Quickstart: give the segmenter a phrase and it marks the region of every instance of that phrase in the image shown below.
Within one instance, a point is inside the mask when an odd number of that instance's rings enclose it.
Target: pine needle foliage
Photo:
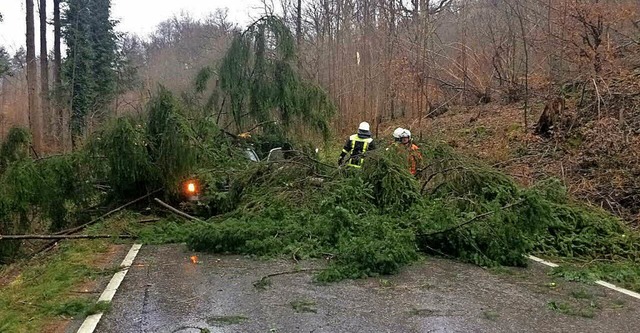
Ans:
[[[34,202],[41,210],[42,217],[50,221],[49,230],[54,232],[62,230],[72,225],[77,217],[73,215],[80,209],[89,207],[97,194],[91,184],[86,181],[89,179],[83,155],[79,154],[71,154],[49,158],[37,163],[35,173],[38,190]]]
[[[211,67],[207,66],[203,68],[197,73],[195,80],[194,78],[194,85],[195,91],[198,95],[202,93],[206,90],[207,86],[207,82],[211,79],[214,73],[213,69]]]
[[[204,170],[212,170],[221,165],[233,168],[242,157],[237,148],[230,149],[230,145],[210,117],[202,114],[198,109],[190,109],[178,98],[161,85],[148,104],[148,114],[143,118],[124,116],[113,120],[93,137],[89,149],[98,162],[94,170],[102,170],[96,178],[105,179],[110,186],[113,199],[124,201],[132,199],[150,191],[161,188],[171,197],[175,197],[181,188],[179,184],[187,178],[195,175],[210,180]]]
[[[236,131],[243,132],[260,123],[264,134],[290,134],[295,124],[322,135],[326,140],[330,134],[328,122],[335,112],[335,107],[325,92],[319,86],[302,79],[296,68],[296,58],[295,41],[290,31],[280,18],[273,16],[265,16],[253,23],[243,32],[235,35],[228,51],[220,64],[218,74],[219,84],[209,100],[219,108],[218,112],[228,112]],[[205,67],[197,77],[196,88],[200,92],[205,90],[204,82],[211,76],[211,69]],[[220,102],[221,98],[225,103]]]
[[[84,161],[76,154],[55,156],[38,161],[27,159],[12,163],[0,177],[0,233],[10,234],[23,233],[29,230],[33,221],[44,221],[48,222],[47,228],[51,231],[57,231],[67,228],[76,220],[73,214],[82,209],[88,207],[93,195],[94,189],[86,182],[87,178]],[[4,241],[0,243],[0,261],[5,261],[17,254],[20,243]]]
[[[237,172],[246,168],[248,164],[241,149],[233,146],[216,125],[212,117],[204,114],[197,108],[189,109],[185,103],[163,87],[159,88],[148,104],[148,113],[143,117],[126,116],[113,119],[90,137],[85,146],[71,154],[50,156],[36,160],[31,159],[28,153],[30,138],[27,131],[13,128],[0,147],[0,234],[24,233],[36,226],[40,232],[46,228],[52,231],[58,231],[87,221],[92,216],[79,216],[90,205],[102,204],[108,207],[129,201],[156,189],[163,189],[169,199],[176,198],[182,181],[195,175],[202,176],[212,187],[212,194],[221,189],[228,177],[227,172]],[[1,242],[0,247],[0,257],[8,260],[18,252],[20,242]],[[225,212],[236,207],[225,195],[207,212]]]
[[[0,233],[4,233],[8,234],[24,232],[29,226],[28,212],[36,190],[33,175],[33,162],[14,162],[0,177]],[[5,262],[17,254],[21,244],[19,241],[4,241],[0,243],[0,262]]]
[[[193,171],[196,154],[194,148],[194,133],[186,118],[180,101],[169,91],[160,85],[157,93],[148,104],[148,122],[146,126],[150,161],[157,169],[161,178],[161,184],[169,191],[180,188],[179,184],[183,177]]]
[[[117,37],[114,31],[116,22],[110,18],[111,0],[67,0],[61,19],[62,37],[69,51],[64,61],[61,74],[62,86],[71,110],[71,127],[75,141],[76,137],[83,134],[90,114],[99,117],[108,114],[105,110],[116,94],[117,82],[116,64],[117,60]]]
[[[92,148],[97,156],[103,157],[106,161],[105,165],[97,165],[95,170],[104,169],[105,177],[109,185],[122,198],[130,198],[138,196],[151,188],[158,181],[159,175],[149,159],[147,137],[141,120],[137,120],[131,117],[122,117],[114,120],[95,135],[92,144]]]
[[[376,206],[380,209],[381,213],[400,213],[408,211],[412,206],[420,200],[419,183],[409,172],[404,158],[394,150],[388,150],[374,155],[367,159],[366,163],[363,168],[363,175],[367,182],[372,185],[373,189]]]
[[[2,173],[8,165],[14,162],[26,159],[29,155],[29,149],[31,142],[31,136],[27,129],[16,127],[12,127],[9,131],[5,140],[0,146],[0,173]]]
[[[238,205],[227,209],[225,215],[199,225],[188,234],[187,243],[193,250],[265,256],[285,255],[300,258],[331,256],[331,266],[315,277],[321,282],[399,272],[402,267],[417,260],[421,253],[440,255],[483,266],[508,265],[525,267],[528,263],[525,255],[531,253],[589,258],[615,258],[619,260],[635,260],[640,252],[636,235],[613,219],[569,200],[558,182],[548,181],[527,189],[521,188],[506,176],[476,161],[461,157],[445,145],[438,143],[425,144],[423,173],[417,179],[406,171],[405,159],[395,155],[392,150],[369,155],[363,169],[353,172],[332,170],[304,158],[278,165],[259,165],[236,174],[231,178],[233,201]],[[320,184],[313,180],[319,175],[325,180]]]

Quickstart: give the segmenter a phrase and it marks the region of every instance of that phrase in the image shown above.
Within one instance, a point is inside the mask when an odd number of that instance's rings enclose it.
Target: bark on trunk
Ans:
[[[68,151],[70,146],[69,112],[63,106],[59,97],[61,82],[62,59],[61,54],[61,35],[60,0],[54,0],[54,7],[53,11],[54,17],[54,67],[53,71],[55,92],[57,92],[55,103],[55,122],[56,126],[55,131],[57,136],[60,141],[60,145],[64,151]]]
[[[49,93],[49,70],[47,49],[46,26],[47,28],[46,15],[46,0],[40,0],[39,16],[40,20],[40,77],[41,89],[40,93],[41,101],[41,110],[44,122],[44,136],[48,144],[53,143],[48,139],[52,137],[53,128],[52,126],[53,118],[50,112]]]
[[[35,40],[34,7],[33,0],[26,0],[26,42],[27,52],[26,56],[27,68],[28,102],[30,128],[32,133],[34,150],[38,153],[42,150],[42,117],[37,105],[37,66],[35,56]]]

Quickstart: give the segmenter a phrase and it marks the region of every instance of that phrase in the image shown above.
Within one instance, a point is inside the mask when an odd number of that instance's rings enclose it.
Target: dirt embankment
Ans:
[[[626,120],[626,126],[621,126],[620,119],[604,113],[592,120],[581,119],[574,105],[567,105],[566,115],[571,119],[562,130],[547,139],[533,134],[533,128],[544,107],[541,101],[532,105],[528,121],[528,130],[524,131],[523,111],[520,105],[502,105],[492,104],[470,108],[452,109],[439,117],[424,120],[422,128],[412,128],[414,135],[444,140],[461,152],[477,157],[499,168],[524,185],[530,185],[537,181],[551,176],[563,180],[572,196],[601,207],[619,216],[634,226],[640,226],[640,132],[630,125],[636,117],[640,122],[640,115],[632,113]],[[383,127],[392,131],[395,126],[402,126],[402,120]]]

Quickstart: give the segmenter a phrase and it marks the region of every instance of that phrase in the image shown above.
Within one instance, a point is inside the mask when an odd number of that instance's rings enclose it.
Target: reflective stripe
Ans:
[[[363,155],[368,149],[369,145],[373,140],[373,138],[361,138],[356,134],[350,136],[349,140],[351,141],[351,148],[349,153],[353,156],[351,156],[347,165],[354,167],[360,168],[363,163]],[[358,152],[358,154],[354,154],[356,147],[356,143],[362,143],[362,151]]]

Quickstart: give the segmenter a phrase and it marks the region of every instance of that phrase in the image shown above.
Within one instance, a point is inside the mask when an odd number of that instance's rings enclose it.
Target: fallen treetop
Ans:
[[[41,239],[87,239],[110,238],[137,238],[136,236],[128,235],[0,235],[0,240],[18,240]]]

